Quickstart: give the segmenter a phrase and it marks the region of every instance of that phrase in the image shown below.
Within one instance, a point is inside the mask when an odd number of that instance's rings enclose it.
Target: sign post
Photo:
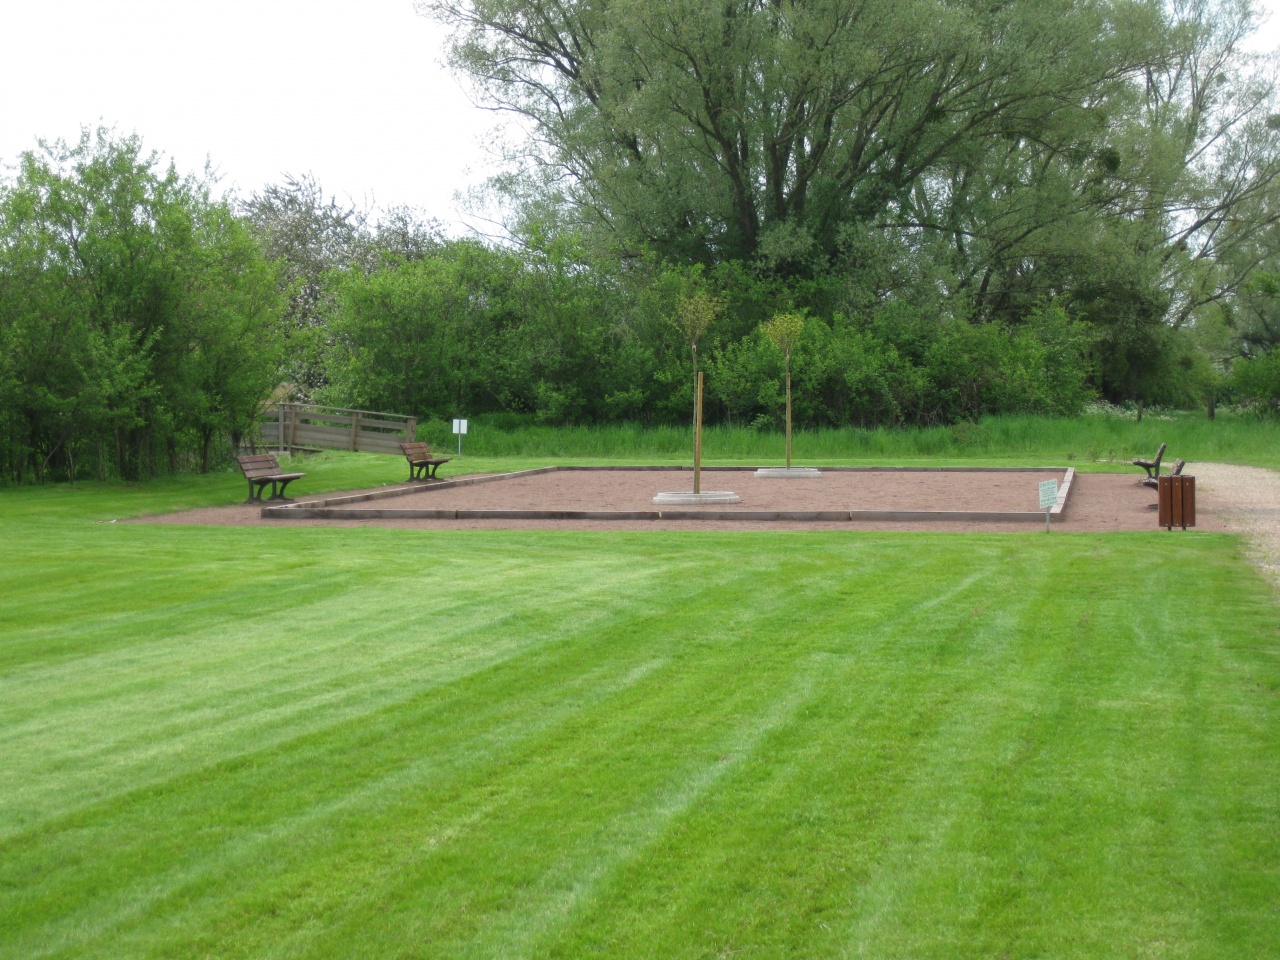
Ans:
[[[1046,533],[1050,532],[1051,512],[1057,500],[1058,483],[1056,479],[1052,479],[1039,482],[1039,502],[1040,508],[1045,510],[1046,516]]]
[[[462,436],[468,432],[468,421],[465,419],[453,419],[453,433],[458,436],[458,456],[461,457],[462,445]]]

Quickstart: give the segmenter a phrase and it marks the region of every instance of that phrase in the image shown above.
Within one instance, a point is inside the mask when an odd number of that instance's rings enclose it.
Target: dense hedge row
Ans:
[[[602,264],[583,271],[571,259],[560,263],[458,241],[427,258],[342,277],[327,333],[332,339],[322,397],[336,403],[441,417],[502,411],[525,413],[544,423],[635,421],[672,424],[688,419],[692,396],[692,354],[671,318],[690,291],[712,291],[723,307],[701,340],[700,357],[707,376],[707,422],[774,425],[782,414],[781,354],[761,333],[760,322],[778,310],[811,308],[793,363],[796,423],[805,426],[936,424],[1013,411],[1069,416],[1094,394],[1091,331],[1052,306],[1037,310],[1016,327],[938,314],[909,301],[893,300],[859,312],[818,314],[787,286],[770,284],[732,270],[701,272],[656,267],[610,271]]]

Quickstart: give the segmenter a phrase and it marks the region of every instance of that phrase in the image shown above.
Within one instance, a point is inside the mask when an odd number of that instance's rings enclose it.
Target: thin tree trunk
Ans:
[[[691,348],[693,367],[694,398],[693,396],[693,426],[694,464],[693,491],[696,494],[700,492],[700,441],[701,437],[700,424],[701,405],[700,400],[700,381],[697,364],[696,343],[692,343]]]
[[[792,451],[792,409],[791,382],[789,364],[789,353],[786,357],[786,469],[791,469]]]
[[[694,475],[694,494],[701,493],[700,484],[702,434],[702,415],[703,381],[702,375],[698,374],[695,386]]]

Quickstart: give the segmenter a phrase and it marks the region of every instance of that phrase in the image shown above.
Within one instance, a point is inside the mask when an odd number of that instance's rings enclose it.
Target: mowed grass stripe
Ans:
[[[547,922],[547,917],[556,915],[555,905],[562,901],[573,901],[581,894],[583,873],[599,872],[601,855],[617,856],[620,839],[617,829],[609,827],[607,810],[594,810],[593,820],[605,820],[604,827],[590,830],[592,843],[586,854],[571,858],[569,863],[552,867],[544,881],[526,891],[526,898],[541,905],[541,909],[534,911],[522,909],[520,904],[513,906],[512,913],[517,916],[516,927],[520,941],[530,936],[530,929],[539,927],[535,917]],[[606,763],[582,762],[574,756],[569,770],[558,768],[551,758],[542,763],[538,758],[526,768],[534,774],[535,787],[529,791],[529,797],[517,797],[516,804],[525,814],[519,822],[544,824],[548,827],[547,846],[552,851],[565,843],[563,812],[558,816],[555,809],[538,816],[535,800],[548,793],[548,785],[565,785],[572,782],[573,769],[579,769],[594,780]],[[434,906],[417,904],[412,895],[412,888],[420,885],[419,883],[396,884],[382,895],[387,902],[380,902],[366,920],[372,924],[372,931],[366,931],[366,941],[370,933],[384,927],[386,912],[400,902],[408,902],[426,914],[436,914]],[[475,880],[471,868],[476,860],[475,850],[470,850],[464,863],[449,863],[442,877],[430,877],[422,886],[434,889],[445,877],[464,884]],[[658,808],[658,816],[639,819],[664,824],[674,808],[680,809],[681,804],[673,804],[669,795],[672,789],[665,786],[651,805]],[[671,696],[667,696],[654,704],[660,714],[653,721],[662,724],[662,740],[669,745],[679,729],[670,725],[666,715],[671,707]],[[479,943],[492,940],[497,924],[485,919],[483,904],[472,904],[471,913],[482,926],[485,935]],[[695,703],[699,703],[700,721],[704,725],[707,697],[698,680],[693,686]],[[335,891],[361,890],[367,886],[379,890],[378,884],[369,884],[369,878],[361,878],[361,882],[338,883]],[[500,869],[504,855],[478,859],[485,869]],[[638,749],[649,751],[654,736],[647,734],[635,740]],[[717,746],[710,761],[715,770],[724,759],[721,746]],[[293,900],[292,892],[284,892],[270,899],[285,904]],[[684,777],[674,791],[677,796],[690,794]],[[508,793],[520,779],[517,773],[507,772]],[[623,797],[623,809],[635,808],[635,799]],[[733,736],[739,736],[740,721],[727,726]],[[476,955],[489,955],[484,946],[477,946]],[[287,926],[299,918],[292,916],[284,920]],[[597,849],[602,841],[609,845],[607,850]],[[570,884],[567,889],[556,887],[557,882]],[[345,902],[339,909],[351,910],[351,904]],[[614,753],[613,746],[607,744],[609,755]],[[628,777],[626,782],[634,782],[634,778]],[[627,820],[635,816],[628,812]],[[379,955],[375,949],[369,955]],[[525,835],[522,844],[530,839]],[[591,722],[593,730],[598,724]]]
[[[638,863],[617,883],[617,893],[630,908],[621,918],[615,903],[600,904],[551,955],[644,951],[662,936],[660,955],[730,955],[750,943],[765,955],[837,955],[852,940],[847,929],[851,890],[860,889],[888,904],[901,896],[910,874],[896,871],[892,882],[864,861],[887,853],[876,839],[889,823],[901,827],[927,823],[932,834],[944,835],[943,824],[957,817],[955,768],[972,762],[965,745],[979,743],[990,718],[980,688],[995,666],[1013,653],[998,632],[974,623],[980,591],[970,589],[943,613],[919,616],[878,643],[864,642],[854,655],[825,655],[826,695],[808,705],[735,782],[666,843],[660,855],[667,868],[678,871],[680,881],[700,889],[697,898],[653,900],[629,894],[650,866]],[[708,875],[733,878],[727,891],[699,881]],[[631,924],[656,912],[662,913],[662,925]],[[902,666],[901,673],[881,669],[887,661]],[[1004,578],[990,589],[1007,589]]]
[[[1130,956],[1150,947],[1151,924],[1178,914],[1166,935],[1182,954],[1276,932],[1264,898],[1274,893],[1275,749],[1275,609],[1224,538],[1074,537],[427,535],[390,531],[292,531],[322,566],[326,550],[348,575],[320,591],[263,592],[252,630],[167,637],[162,618],[142,620],[145,685],[119,677],[128,710],[115,717],[112,691],[49,705],[55,735],[2,750],[51,754],[33,779],[109,785],[87,799],[47,791],[29,821],[0,846],[0,955],[449,956],[715,955],[940,956],[997,945],[1013,955]],[[90,679],[121,647],[88,636],[44,665],[46,692]],[[438,640],[405,631],[417,605],[399,598],[418,579],[431,581],[429,599],[455,612]],[[1171,589],[1179,570],[1149,561],[1155,544],[1202,571],[1209,602]],[[189,695],[208,724],[218,695],[235,727],[204,739],[181,718]],[[1193,826],[1234,807],[1246,816],[1226,829],[1231,849],[1210,848]],[[414,537],[451,556],[453,580],[403,558]],[[354,607],[385,610],[384,629],[355,630]],[[140,724],[159,721],[156,754],[139,757]],[[1188,908],[1187,890],[1216,892],[1212,917]],[[93,741],[82,770],[56,758]],[[1265,745],[1237,757],[1234,746],[1259,734]],[[318,642],[292,646],[280,625]],[[192,661],[178,647],[221,653]],[[39,675],[39,662],[0,676]],[[398,555],[395,576],[376,572]],[[1136,596],[1152,613],[1133,617]],[[164,740],[195,738],[168,752]]]
[[[627,588],[627,581],[652,578],[656,569],[576,558],[576,568],[547,557],[497,565],[482,552],[478,560],[486,569],[461,572],[454,583],[443,585],[434,562],[418,569],[416,580],[399,567],[379,568],[379,557],[366,558],[368,571],[318,586],[315,594],[294,595],[273,590],[244,600],[259,611],[235,629],[188,626],[181,636],[170,636],[167,624],[142,619],[135,645],[100,644],[93,628],[83,629],[75,638],[84,654],[43,669],[8,670],[0,678],[0,720],[9,735],[11,768],[22,788],[7,795],[11,802],[40,789],[57,791],[65,803],[79,773],[96,791],[104,788],[103,767],[117,783],[133,788],[161,755],[189,755],[188,760],[215,759],[243,743],[254,749],[317,723],[330,723],[518,654],[529,645],[556,641],[570,624],[578,630],[611,613],[605,594],[631,594],[640,603],[649,595],[643,583]],[[28,811],[46,810],[48,798],[36,792],[28,798]],[[0,824],[23,816],[0,807]],[[99,590],[112,591],[114,580],[101,582]]]
[[[712,591],[712,595],[708,595],[708,586],[701,586],[695,589],[695,596],[703,595],[705,601],[704,606],[709,607],[707,614],[712,617],[721,604],[721,598],[718,591]],[[669,578],[681,583],[685,581],[684,577],[680,576],[680,570],[673,570],[663,574]],[[749,577],[750,582],[744,591],[751,591],[751,593],[758,593],[759,585],[754,577]],[[247,663],[243,667],[249,673],[256,673],[255,664]],[[539,609],[546,607],[539,598]],[[721,583],[721,590],[727,589],[727,584]],[[769,617],[765,617],[762,623],[768,624]],[[560,618],[555,618],[557,623],[561,622]]]

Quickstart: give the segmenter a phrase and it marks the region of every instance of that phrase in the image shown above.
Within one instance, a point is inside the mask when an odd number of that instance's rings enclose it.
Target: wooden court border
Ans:
[[[267,519],[398,520],[422,519],[444,520],[655,521],[662,520],[830,522],[886,521],[896,522],[960,521],[965,522],[1044,522],[1045,511],[847,510],[770,511],[689,509],[629,510],[402,509],[360,506],[356,505],[441,489],[521,478],[559,471],[693,471],[686,466],[573,466],[546,467],[506,473],[408,483],[372,492],[264,507],[260,515]],[[853,467],[822,467],[823,472],[1064,472],[1064,478],[1050,515],[1058,518],[1065,511],[1075,472],[1073,467]],[[702,467],[703,471],[730,472],[755,471],[756,467]]]

